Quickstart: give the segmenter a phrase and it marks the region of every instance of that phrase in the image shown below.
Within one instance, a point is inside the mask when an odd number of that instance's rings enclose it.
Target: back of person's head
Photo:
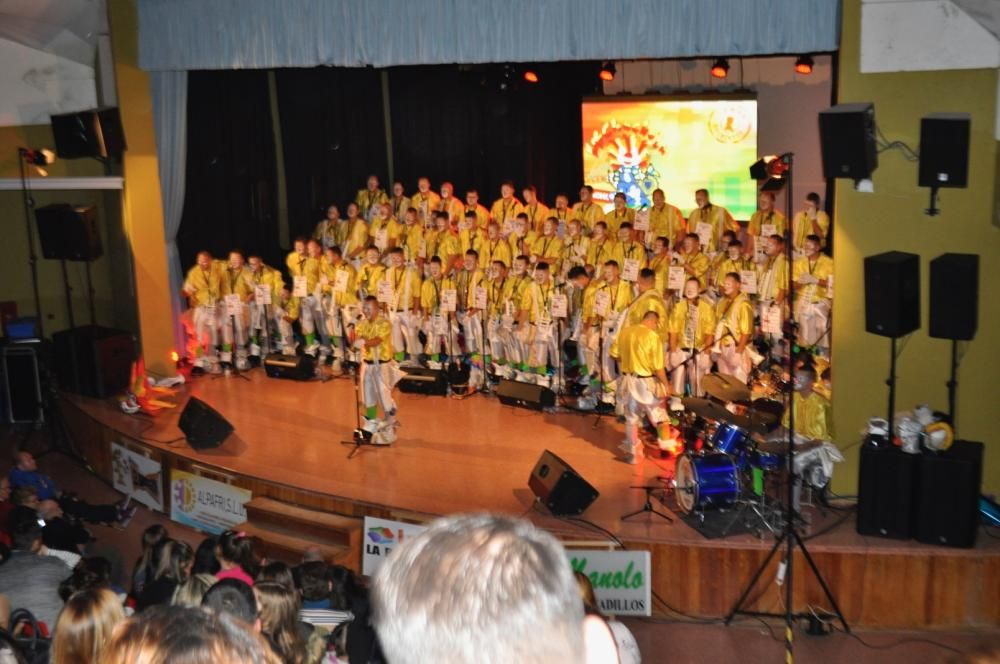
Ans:
[[[409,538],[393,552],[376,575],[372,597],[375,626],[389,662],[397,664],[445,661],[456,663],[506,663],[579,662],[584,660],[584,614],[580,596],[566,554],[556,538],[520,519],[482,514],[450,516],[436,521],[417,537]]]
[[[308,562],[298,566],[298,580],[303,599],[307,601],[319,601],[330,598],[332,585],[329,568],[324,562]]]
[[[356,598],[363,594],[358,585],[356,577],[353,571],[343,565],[333,565],[328,568],[329,579],[332,583],[331,602],[331,608],[337,610],[353,610]]]
[[[106,558],[100,557],[82,558],[77,564],[70,575],[59,584],[58,593],[64,602],[76,593],[83,591],[110,587],[111,563]]]
[[[42,535],[42,530],[35,519],[26,518],[19,518],[12,526],[11,538],[14,549],[18,550],[31,552],[34,551],[35,545],[40,542]]]
[[[66,602],[58,617],[51,647],[51,664],[80,664],[102,661],[100,655],[103,648],[109,639],[115,627],[125,619],[121,601],[115,593],[108,589],[90,589],[75,593]]]
[[[172,604],[193,607],[197,607],[201,606],[204,596],[208,591],[217,581],[216,576],[209,574],[192,574],[190,578],[185,582],[176,588],[171,602]]]
[[[218,573],[221,567],[215,552],[217,545],[217,540],[210,536],[202,540],[195,552],[194,564],[192,568],[192,574],[214,574]]]
[[[255,624],[258,616],[258,609],[256,599],[252,589],[249,585],[239,579],[221,579],[205,593],[201,605],[218,612],[231,615],[251,625]]]
[[[592,584],[589,578],[582,571],[574,571],[574,577],[577,583],[578,590],[586,613],[591,614],[600,614],[600,612]]]
[[[186,581],[189,575],[194,556],[192,549],[187,543],[177,540],[168,539],[164,542],[159,557],[159,562],[155,574],[155,579],[166,578],[181,584]]]
[[[258,570],[258,564],[253,548],[253,541],[251,537],[242,532],[227,530],[220,535],[217,542],[216,553],[220,559],[239,566],[251,577],[256,577]]]
[[[261,632],[269,637],[283,660],[289,664],[297,664],[305,660],[305,644],[298,629],[298,620],[300,608],[300,602],[298,594],[295,590],[275,582],[263,582],[254,585],[253,591],[257,599],[260,620]]]
[[[157,605],[146,610],[124,622],[115,632],[99,660],[103,664],[280,664],[280,660],[260,636],[230,615],[198,608],[164,605]]]
[[[273,582],[282,584],[289,588],[294,590],[296,586],[292,570],[286,563],[279,561],[273,561],[262,567],[254,582]]]

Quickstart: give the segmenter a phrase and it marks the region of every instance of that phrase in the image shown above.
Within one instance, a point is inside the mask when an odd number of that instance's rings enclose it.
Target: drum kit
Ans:
[[[790,386],[775,372],[763,371],[754,376],[750,386],[734,377],[724,374],[708,374],[701,383],[707,398],[688,397],[682,400],[684,412],[680,426],[689,450],[677,457],[673,485],[676,504],[681,512],[704,521],[706,510],[737,511],[726,531],[743,517],[750,530],[778,532],[782,524],[780,501],[768,499],[765,489],[767,480],[778,477],[786,467],[785,442],[765,442],[763,436],[778,429],[784,410],[784,397]]]

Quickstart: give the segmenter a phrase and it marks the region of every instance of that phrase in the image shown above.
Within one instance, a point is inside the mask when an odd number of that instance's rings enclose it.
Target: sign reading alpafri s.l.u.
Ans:
[[[650,553],[646,551],[624,551],[578,550],[568,549],[567,553],[574,571],[580,571],[589,578],[594,589],[599,608],[605,615],[626,616],[651,616],[651,604]]]
[[[366,576],[373,576],[394,548],[400,545],[406,538],[415,536],[425,530],[425,526],[412,524],[399,521],[376,518],[366,516],[364,520],[364,534],[362,546],[362,573]]]
[[[245,503],[250,501],[252,495],[251,491],[172,468],[170,477],[171,493],[171,520],[213,534],[219,534],[226,530],[246,521]]]

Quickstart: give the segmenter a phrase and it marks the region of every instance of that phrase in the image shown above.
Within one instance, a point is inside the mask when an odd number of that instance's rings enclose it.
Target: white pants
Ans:
[[[220,320],[223,344],[231,347],[234,343],[234,326],[235,328],[235,348],[236,356],[246,359],[247,353],[246,345],[248,341],[249,333],[250,312],[248,304],[244,303],[240,306],[235,315],[230,315],[223,305],[220,310],[224,313]]]
[[[722,346],[720,352],[714,354],[714,358],[718,366],[719,373],[731,375],[735,377],[742,382],[747,382],[751,366],[751,362],[748,354],[744,348],[743,353],[737,353],[735,345],[730,345],[726,346]]]
[[[350,304],[342,306],[337,305],[332,295],[323,295],[322,304],[324,319],[324,325],[332,350],[333,358],[338,359],[344,359],[346,345],[344,339],[346,328],[355,324],[360,314],[360,307],[356,304]]]
[[[509,318],[505,323],[503,317],[495,317],[490,319],[487,326],[487,338],[494,371],[497,375],[508,379],[513,377],[513,370],[508,364],[512,357],[511,350],[513,333],[511,328],[512,322]]]
[[[809,347],[816,346],[824,349],[829,348],[829,336],[827,328],[831,307],[829,299],[822,299],[813,303],[800,302],[796,309],[797,321],[799,325],[797,342],[802,346]]]
[[[275,352],[279,350],[287,354],[293,354],[295,349],[294,338],[291,324],[285,320],[286,311],[279,305],[274,304],[268,305],[261,305],[251,302],[250,307],[251,320],[250,324],[251,336],[255,335],[257,330],[263,330],[264,352]],[[266,318],[269,313],[273,325],[268,325]],[[277,330],[277,334],[272,336],[272,330]]]
[[[217,307],[213,305],[200,305],[195,307],[193,317],[195,335],[199,346],[202,350],[204,358],[214,362],[217,358],[217,348],[219,340],[219,323]]]
[[[691,394],[697,397],[703,396],[704,392],[701,386],[703,378],[711,366],[711,358],[708,352],[700,352],[697,357],[693,359],[693,351],[677,350],[669,353],[669,367],[674,368],[671,377],[673,395],[683,396],[685,384],[690,382],[691,388]]]
[[[322,306],[320,297],[311,295],[301,299],[301,317],[302,331],[304,335],[316,334],[320,343],[321,351],[327,355],[330,351],[330,337],[327,331],[326,314]]]
[[[549,364],[556,366],[560,360],[557,336],[558,336],[556,324],[553,320],[548,326],[542,325],[530,325],[528,338],[529,348],[527,363],[531,368],[545,368]]]
[[[596,380],[603,383],[602,399],[606,402],[613,401],[616,388],[617,370],[616,365],[610,355],[610,350],[615,329],[616,320],[605,320],[598,326],[589,327],[585,328],[581,343],[583,359],[585,365],[592,376],[596,376]]]
[[[429,355],[444,353],[451,356],[453,352],[451,321],[447,314],[431,314],[426,316],[423,321],[423,328],[426,338],[425,352]]]
[[[631,446],[631,453],[638,456],[641,447],[638,432],[642,419],[647,418],[655,427],[668,420],[668,415],[664,407],[663,401],[657,397],[655,391],[657,382],[654,377],[640,377],[633,374],[625,374],[619,379],[617,389],[617,397],[619,408],[623,413],[626,421],[626,445]]]
[[[470,386],[477,389],[483,385],[485,378],[483,351],[484,347],[482,321],[482,312],[473,314],[463,311],[456,314],[457,324],[461,326],[466,354],[480,356],[479,361],[470,361]]]
[[[388,418],[394,417],[396,410],[396,405],[392,396],[392,389],[398,381],[400,373],[393,362],[381,362],[373,364],[366,361],[361,363],[361,381],[365,408],[376,407],[380,406]]]
[[[388,316],[391,324],[393,346],[397,354],[403,353],[415,359],[421,351],[419,340],[419,333],[421,325],[421,319],[419,315],[409,311],[390,311]]]

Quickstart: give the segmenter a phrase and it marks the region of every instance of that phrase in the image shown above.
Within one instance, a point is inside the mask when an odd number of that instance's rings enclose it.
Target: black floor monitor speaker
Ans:
[[[918,475],[920,456],[905,453],[895,446],[877,447],[866,444],[862,447],[860,459],[857,529],[859,534],[899,539],[909,539],[914,535],[915,515],[914,503],[918,486]]]
[[[192,396],[186,405],[181,415],[178,426],[182,431],[191,447],[199,450],[219,447],[229,435],[233,432],[234,428],[225,418],[209,405],[197,398]]]
[[[5,400],[5,420],[10,423],[38,423],[43,421],[42,398],[38,358],[33,345],[8,345],[2,349],[2,369],[3,389]]]
[[[263,362],[266,375],[271,378],[281,378],[304,381],[312,379],[314,375],[314,359],[307,355],[288,355],[275,353],[267,355]]]
[[[555,407],[555,393],[547,387],[505,379],[500,382],[496,389],[496,394],[503,405],[515,406],[538,410]]]
[[[43,256],[47,259],[57,259],[75,261],[93,261],[102,256],[103,252],[101,239],[96,220],[96,208],[92,206],[75,206],[68,204],[53,204],[36,209],[35,213]]]
[[[917,501],[916,539],[921,542],[957,547],[970,548],[975,545],[979,522],[979,500],[981,489],[983,451],[983,443],[958,440],[944,453],[927,453],[920,458],[919,471],[919,491]]]
[[[824,177],[829,179],[838,178],[848,178],[856,180],[869,178],[878,165],[875,137],[874,105],[870,103],[838,104],[819,113],[820,136]]]
[[[976,334],[978,319],[979,277],[979,254],[969,254],[947,253],[930,261],[929,333],[930,337],[958,340],[972,340]]]
[[[866,330],[871,333],[894,338],[904,336],[920,327],[919,255],[892,251],[864,258],[865,317]]]
[[[578,474],[564,461],[546,449],[536,464],[529,478],[529,487],[534,494],[550,511],[554,515],[580,515],[598,498],[599,492]]]
[[[446,372],[442,370],[427,369],[419,367],[402,367],[404,374],[398,384],[400,391],[406,393],[439,396],[446,396],[448,391],[448,382]]]
[[[63,389],[98,398],[106,398],[118,395],[129,386],[132,364],[137,357],[135,339],[127,331],[90,325],[53,333],[53,342],[56,374]]]
[[[924,187],[951,188],[965,188],[967,184],[970,134],[970,116],[966,113],[935,113],[921,119],[919,156],[918,185]]]
[[[90,157],[97,158],[120,157],[127,147],[118,109],[113,107],[50,116],[58,156],[65,159]]]

